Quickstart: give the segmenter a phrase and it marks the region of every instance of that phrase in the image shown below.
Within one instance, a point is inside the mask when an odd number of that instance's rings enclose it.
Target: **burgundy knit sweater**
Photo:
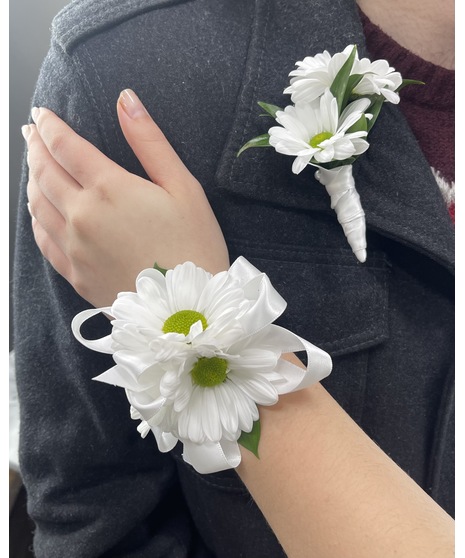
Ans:
[[[399,106],[407,119],[432,170],[448,207],[451,218],[455,223],[455,71],[446,69],[424,60],[401,46],[368,19],[362,12],[361,14],[368,51],[371,59],[385,59],[405,78],[423,81],[425,86],[408,86],[400,92],[401,100]]]

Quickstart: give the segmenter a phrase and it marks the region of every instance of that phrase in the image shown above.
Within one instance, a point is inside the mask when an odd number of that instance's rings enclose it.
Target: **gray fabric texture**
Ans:
[[[353,0],[224,0],[156,1],[77,0],[64,9],[54,21],[51,48],[43,65],[31,105],[49,107],[117,163],[142,176],[146,175],[119,131],[115,107],[121,89],[134,88],[189,169],[204,186],[225,235],[232,260],[241,254],[266,273],[289,304],[279,323],[328,351],[334,358],[334,371],[323,384],[376,442],[451,514],[453,510],[453,384],[454,328],[453,227],[427,163],[397,106],[385,108],[372,133],[370,149],[353,168],[368,219],[368,260],[358,265],[333,214],[326,194],[309,171],[296,177],[290,172],[291,159],[264,148],[235,156],[244,141],[267,131],[268,122],[259,117],[258,100],[280,105],[287,102],[282,93],[295,61],[324,49],[335,52],[355,41],[364,55],[362,27]],[[27,171],[24,167],[19,208],[14,278],[15,351],[21,416],[20,465],[28,495],[28,509],[36,525],[34,547],[37,558],[150,557],[281,557],[282,549],[234,470],[202,477],[182,461],[180,444],[171,454],[158,454],[154,439],[140,439],[123,391],[91,380],[113,364],[110,357],[88,351],[74,339],[69,326],[74,315],[88,306],[42,257],[33,240],[26,204]],[[85,336],[101,336],[110,329],[104,318],[89,325]]]

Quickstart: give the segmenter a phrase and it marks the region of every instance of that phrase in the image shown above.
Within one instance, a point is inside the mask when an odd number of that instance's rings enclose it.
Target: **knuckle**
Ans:
[[[94,178],[94,183],[91,192],[92,195],[96,204],[103,203],[101,202],[107,203],[111,201],[111,186],[109,182],[108,176],[104,177],[100,175],[96,175]]]
[[[67,138],[65,133],[59,131],[55,131],[48,139],[48,149],[53,157],[56,158],[60,156],[64,151],[66,146]]]
[[[73,207],[69,208],[66,215],[66,221],[69,228],[68,238],[79,240],[84,240],[91,237],[94,228],[95,216],[95,197],[81,192],[80,199],[76,201]]]
[[[168,143],[166,138],[159,128],[154,124],[149,116],[142,127],[141,125],[138,130],[137,142],[144,145],[164,145]]]
[[[45,166],[40,158],[37,158],[33,152],[29,152],[28,156],[29,176],[32,176],[39,184],[43,177]]]
[[[71,229],[71,235],[74,233],[78,234],[82,234],[85,230],[87,225],[85,215],[79,208],[74,208],[76,209],[72,210],[68,216],[68,223]]]
[[[87,225],[89,210],[88,199],[84,192],[81,192],[74,201],[74,203],[67,208],[65,218],[68,229],[67,235],[69,239],[73,239],[75,235],[79,235],[86,229]]]

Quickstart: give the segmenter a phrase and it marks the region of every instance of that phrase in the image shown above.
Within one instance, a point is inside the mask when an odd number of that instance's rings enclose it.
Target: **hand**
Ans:
[[[189,260],[213,273],[229,268],[229,258],[223,235],[201,186],[184,165],[135,94],[128,89],[121,93],[117,106],[117,113],[123,133],[151,180],[147,180],[126,171],[77,134],[51,111],[44,108],[32,109],[34,124],[22,128],[28,147],[29,180],[27,190],[35,240],[42,254],[82,297],[95,306],[106,306],[113,302],[118,292],[134,290],[135,279],[140,271],[156,264],[166,269]]]

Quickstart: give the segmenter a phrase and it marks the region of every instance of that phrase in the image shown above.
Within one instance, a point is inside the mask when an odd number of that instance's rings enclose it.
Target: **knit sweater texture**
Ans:
[[[455,223],[455,71],[436,65],[421,58],[400,45],[362,14],[362,20],[368,51],[372,59],[385,59],[405,78],[423,81],[425,86],[409,86],[402,90],[400,107],[432,169],[452,219]]]

